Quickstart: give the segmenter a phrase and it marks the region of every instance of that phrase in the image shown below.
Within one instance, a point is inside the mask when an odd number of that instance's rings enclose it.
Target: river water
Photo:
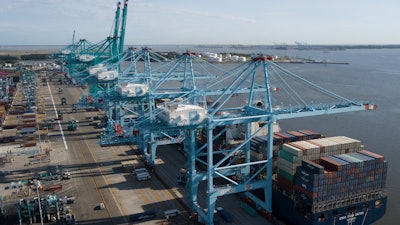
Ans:
[[[362,141],[365,149],[384,155],[389,164],[387,177],[388,195],[388,205],[386,215],[375,224],[395,225],[399,223],[400,216],[398,214],[400,207],[400,180],[397,176],[400,172],[400,165],[396,160],[400,159],[400,104],[400,49],[356,49],[331,51],[319,50],[309,50],[235,49],[227,47],[219,48],[196,48],[196,46],[154,46],[154,51],[172,51],[183,52],[187,50],[200,52],[229,53],[261,53],[282,56],[300,57],[308,59],[319,60],[330,62],[345,62],[349,64],[280,64],[284,67],[310,81],[326,89],[349,99],[363,100],[378,105],[378,109],[374,111],[363,111],[312,117],[285,120],[279,121],[282,130],[294,130],[307,129],[319,132],[326,136],[345,135]]]
[[[282,65],[295,73],[335,93],[350,99],[366,100],[378,105],[378,109],[374,111],[365,111],[286,120],[279,121],[283,130],[311,129],[327,136],[342,135],[348,136],[362,141],[366,149],[384,155],[389,164],[387,180],[388,190],[388,206],[386,215],[376,224],[399,224],[400,192],[400,181],[397,176],[400,172],[400,165],[396,160],[400,159],[400,140],[399,136],[400,130],[400,49],[360,49],[354,50],[332,51],[328,53],[321,51],[285,51],[286,55],[338,62],[348,62],[349,64],[340,65],[336,64],[298,64]]]

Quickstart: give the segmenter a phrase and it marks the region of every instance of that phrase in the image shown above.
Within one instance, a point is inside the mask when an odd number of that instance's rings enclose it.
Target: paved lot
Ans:
[[[51,118],[56,118],[56,111],[60,110],[63,115],[63,121],[56,121],[54,129],[49,131],[49,136],[42,137],[41,141],[51,146],[50,161],[32,165],[26,165],[29,159],[26,155],[17,155],[12,163],[8,163],[0,170],[3,174],[0,186],[3,196],[8,196],[8,204],[22,197],[24,190],[20,192],[6,188],[13,181],[23,180],[37,175],[45,171],[57,169],[70,171],[72,180],[61,181],[64,189],[53,192],[59,196],[73,195],[76,200],[71,206],[76,218],[76,224],[94,225],[119,224],[117,225],[132,224],[130,216],[146,211],[153,211],[157,214],[155,219],[139,223],[144,225],[157,224],[196,224],[189,217],[187,196],[190,191],[185,187],[177,184],[176,179],[179,169],[185,165],[185,157],[172,146],[163,146],[157,151],[156,170],[149,181],[137,181],[132,173],[123,171],[120,165],[120,161],[135,159],[140,160],[134,145],[123,146],[99,147],[97,135],[101,132],[92,125],[90,117],[97,116],[102,112],[87,112],[82,110],[72,113],[71,104],[61,105],[61,98],[65,97],[68,103],[75,103],[85,90],[75,87],[68,87],[54,82],[42,87],[46,104],[46,117]],[[260,216],[252,217],[241,210],[239,197],[233,195],[219,198],[217,205],[229,210],[233,217],[233,224],[268,224],[266,220]],[[162,211],[178,208],[183,214],[179,217],[173,218],[168,222],[163,218]],[[73,119],[78,121],[78,129],[74,131],[67,131],[68,121]],[[205,204],[204,194],[198,197],[201,204]],[[205,193],[205,185],[201,184],[199,188]],[[104,203],[105,209],[99,209],[99,203]],[[63,94],[58,93],[59,88],[63,88]],[[216,215],[221,224],[225,223]]]

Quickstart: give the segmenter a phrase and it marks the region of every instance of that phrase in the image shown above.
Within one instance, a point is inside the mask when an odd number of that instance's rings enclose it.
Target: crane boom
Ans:
[[[122,18],[122,22],[121,26],[120,35],[119,52],[119,54],[122,54],[124,47],[125,31],[126,22],[127,18],[127,12],[128,0],[125,0],[124,5]]]

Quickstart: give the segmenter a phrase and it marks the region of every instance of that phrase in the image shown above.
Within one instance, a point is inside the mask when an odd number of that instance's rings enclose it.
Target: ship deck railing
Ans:
[[[349,196],[345,198],[335,200],[323,201],[314,203],[312,208],[314,213],[322,212],[334,209],[348,206],[353,205],[359,203],[365,202],[378,199],[387,196],[387,192],[386,189],[380,189],[371,191],[367,192],[361,193],[356,193]]]

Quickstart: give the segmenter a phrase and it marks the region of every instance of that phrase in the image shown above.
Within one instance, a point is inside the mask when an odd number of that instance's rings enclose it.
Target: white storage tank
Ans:
[[[144,84],[126,83],[121,83],[116,86],[116,91],[123,96],[130,97],[142,96],[148,93],[148,86]]]
[[[210,60],[212,62],[222,62],[222,58],[218,57],[211,57]]]
[[[242,56],[240,57],[238,57],[238,61],[241,62],[246,62],[246,57]]]
[[[170,124],[171,125],[182,126],[199,124],[200,123],[205,119],[206,115],[206,109],[196,105],[182,104],[174,103],[172,104],[166,104],[162,107],[158,108],[162,111],[157,116],[163,121]]]
[[[116,70],[112,70],[110,71],[106,71],[98,72],[97,76],[98,80],[105,81],[109,81],[114,80],[118,78],[118,72]]]

